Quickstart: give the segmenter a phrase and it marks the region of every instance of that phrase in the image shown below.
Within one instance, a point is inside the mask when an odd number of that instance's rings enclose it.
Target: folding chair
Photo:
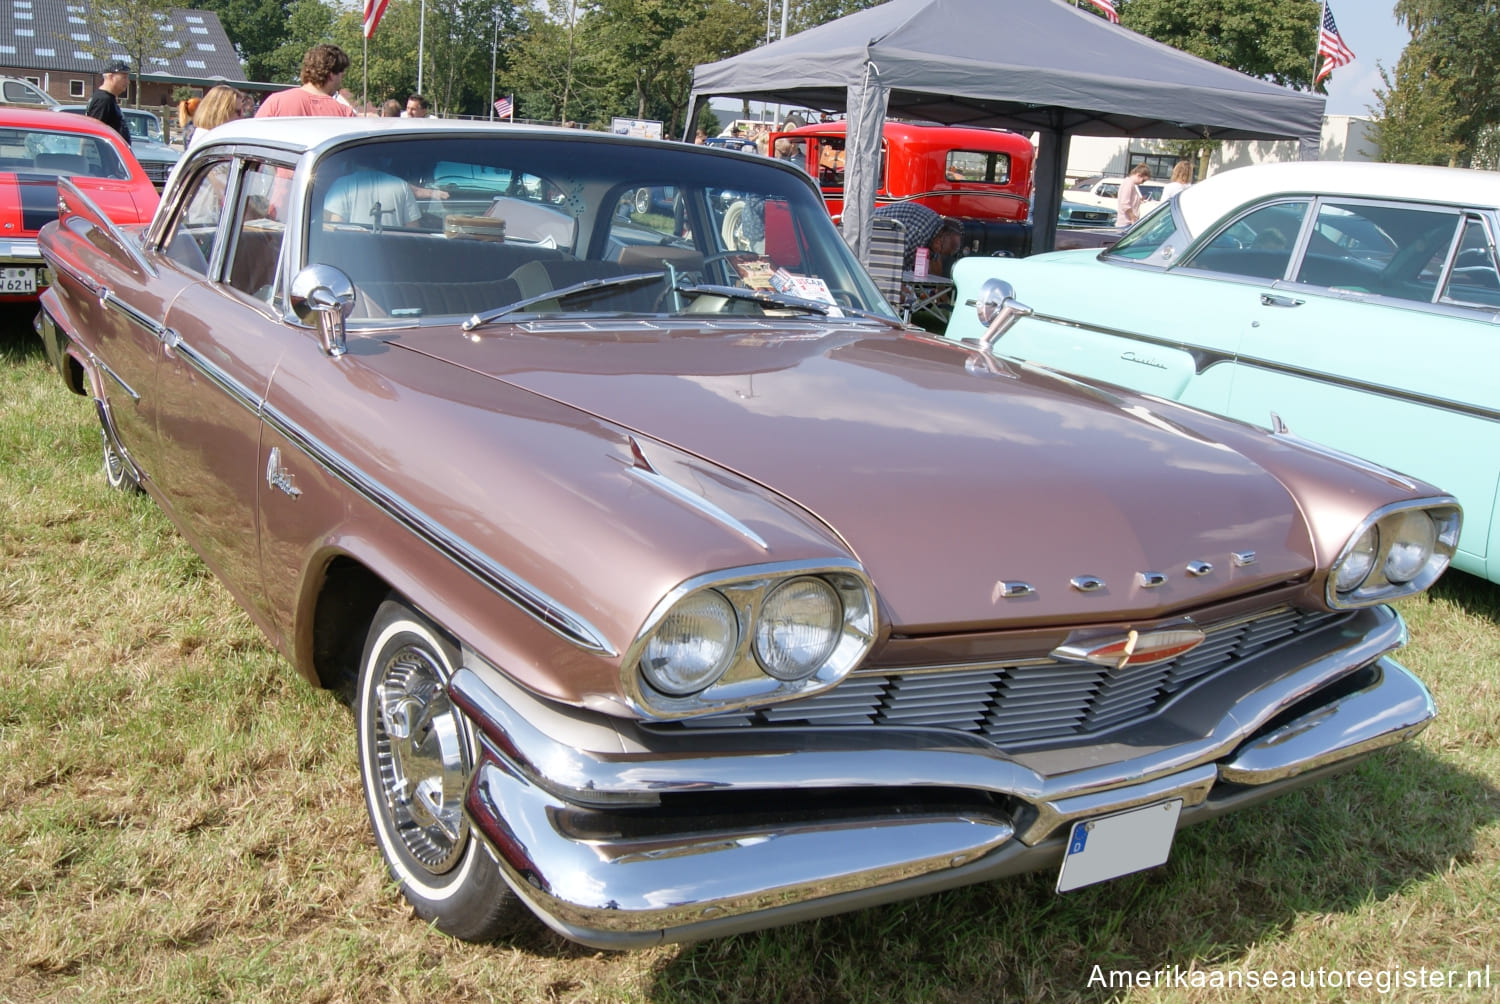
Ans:
[[[898,220],[879,217],[874,217],[871,222],[872,229],[869,256],[867,267],[878,288],[899,315],[903,309],[904,295],[902,282],[905,253],[905,228]]]

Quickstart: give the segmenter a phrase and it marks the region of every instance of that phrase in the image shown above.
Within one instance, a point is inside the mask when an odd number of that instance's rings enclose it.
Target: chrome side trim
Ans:
[[[720,507],[675,481],[656,471],[636,466],[626,468],[627,474],[667,494],[736,532],[764,551],[769,551],[769,544],[759,535]]]
[[[1329,386],[1338,387],[1449,412],[1492,420],[1500,420],[1500,409],[1432,395],[1421,394],[1389,386],[1299,367],[1256,356],[1236,356],[1232,353],[1191,345],[1183,342],[1038,312],[1031,314],[1031,319],[1181,351],[1193,358],[1196,375],[1201,375],[1216,364],[1237,364],[1304,379]],[[1033,363],[1049,369],[1057,369],[1042,363]]]
[[[240,404],[266,422],[344,484],[453,561],[474,578],[528,614],[552,632],[583,649],[612,657],[619,652],[587,621],[484,554],[363,471],[277,409],[265,404],[255,393],[211,363],[189,343],[174,337],[172,345],[178,356]]]

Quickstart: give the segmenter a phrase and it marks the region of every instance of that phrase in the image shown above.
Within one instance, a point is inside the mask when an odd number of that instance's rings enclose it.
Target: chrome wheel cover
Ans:
[[[113,487],[121,487],[127,479],[125,463],[111,441],[108,432],[100,429],[103,442],[103,461],[104,471],[108,484]]]
[[[409,855],[433,874],[445,873],[459,862],[466,844],[467,825],[462,808],[468,763],[466,734],[457,710],[449,702],[439,661],[421,645],[405,644],[389,653],[377,668],[372,707],[365,712],[373,716],[374,750],[381,798],[395,835]]]

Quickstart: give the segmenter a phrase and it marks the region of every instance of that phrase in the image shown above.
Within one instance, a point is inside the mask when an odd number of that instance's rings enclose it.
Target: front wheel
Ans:
[[[465,788],[474,766],[475,744],[463,714],[449,701],[446,685],[458,663],[458,649],[444,634],[402,602],[392,599],[382,604],[370,628],[362,658],[356,705],[359,757],[365,798],[375,836],[391,874],[419,916],[447,934],[467,941],[490,941],[517,930],[531,915],[507,885],[496,864],[469,828],[463,809]]]

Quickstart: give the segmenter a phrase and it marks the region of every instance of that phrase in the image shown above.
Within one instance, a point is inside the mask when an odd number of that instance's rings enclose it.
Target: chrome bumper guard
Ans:
[[[541,704],[490,669],[461,668],[449,685],[455,700],[481,731],[481,756],[466,798],[470,821],[487,842],[509,884],[549,925],[571,939],[607,949],[720,936],[857,909],[1058,864],[1070,822],[1172,798],[1184,800],[1179,825],[1200,821],[1351,766],[1367,754],[1416,736],[1436,714],[1431,696],[1421,682],[1385,654],[1404,643],[1405,627],[1393,610],[1375,607],[1344,629],[1337,646],[1299,664],[1280,660],[1230,706],[1207,735],[1105,763],[1102,744],[1076,750],[1078,763],[1105,764],[1052,772],[1002,752],[981,738],[939,730],[875,728],[729,730],[683,736],[620,732],[619,753],[592,752],[555,739],[539,728]],[[608,826],[612,811],[648,816],[663,794],[687,800],[702,792],[856,791],[860,789],[967,790],[992,797],[993,808],[897,812],[676,832],[626,834]]]

